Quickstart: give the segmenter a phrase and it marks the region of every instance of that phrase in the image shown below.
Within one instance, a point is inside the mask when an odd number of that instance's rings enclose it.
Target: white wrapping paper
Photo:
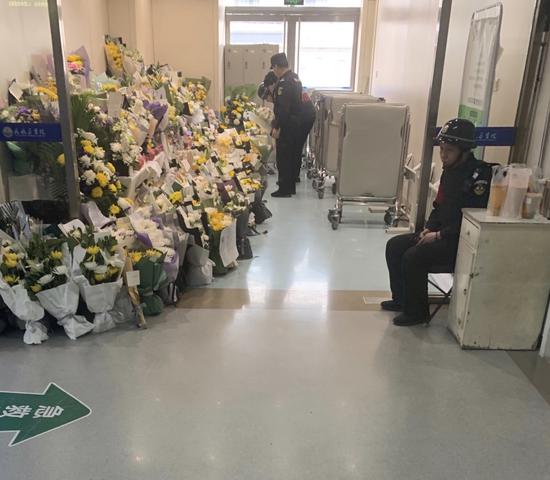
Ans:
[[[38,293],[37,296],[41,304],[48,313],[57,319],[59,325],[63,327],[68,337],[73,340],[88,333],[93,330],[94,326],[83,317],[75,314],[78,308],[79,296],[79,287],[74,281],[70,280],[68,282],[58,287]]]
[[[94,333],[101,333],[112,329],[116,327],[116,315],[113,314],[117,297],[122,287],[122,278],[115,282],[101,284],[93,286],[89,284],[88,280],[84,278],[84,282],[79,282],[81,294],[86,303],[89,310],[95,314],[93,325],[93,329]]]
[[[116,323],[119,324],[125,323],[136,319],[136,314],[128,292],[128,288],[124,285],[119,292],[116,299],[114,308],[111,313]]]
[[[44,316],[44,309],[38,302],[31,300],[26,289],[22,285],[18,285],[11,287],[0,278],[0,294],[5,304],[15,316],[25,324],[24,342],[29,345],[40,344],[48,339],[47,330],[45,326],[40,322]]]

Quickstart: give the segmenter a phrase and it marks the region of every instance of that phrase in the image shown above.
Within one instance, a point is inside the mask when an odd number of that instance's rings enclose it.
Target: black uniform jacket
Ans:
[[[280,128],[283,135],[288,134],[295,125],[296,121],[300,115],[302,108],[302,84],[298,76],[293,71],[288,71],[279,81],[276,87],[274,98],[274,108],[275,118],[273,122],[273,128],[278,129]]]
[[[486,208],[488,202],[492,172],[492,165],[478,160],[471,153],[467,160],[454,168],[446,168],[443,172],[437,197],[434,203],[434,208],[425,227],[431,231],[439,231],[443,239],[458,241],[462,220],[462,208]]]

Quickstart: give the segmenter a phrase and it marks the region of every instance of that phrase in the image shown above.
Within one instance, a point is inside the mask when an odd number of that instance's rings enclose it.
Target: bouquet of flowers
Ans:
[[[44,316],[44,310],[37,301],[31,300],[27,291],[23,283],[25,275],[24,266],[26,255],[22,247],[18,244],[8,242],[4,242],[0,248],[0,295],[6,305],[11,311],[20,321],[25,322],[25,327],[24,342],[27,344],[40,344],[48,339],[47,330],[41,321]]]
[[[118,200],[122,186],[116,175],[116,170],[113,164],[105,161],[105,151],[97,145],[97,138],[95,134],[78,130],[77,139],[79,169],[80,175],[80,189],[86,201],[94,201],[98,206],[102,214],[106,216],[117,217],[123,214],[122,210],[118,205]]]
[[[75,277],[75,281],[79,285],[82,296],[85,301],[90,312],[95,313],[94,324],[94,333],[100,333],[115,328],[116,324],[115,320],[116,316],[114,311],[117,298],[122,287],[121,275],[125,262],[117,253],[117,246],[116,239],[108,235],[97,241],[92,231],[88,231],[83,237],[80,246],[75,248],[73,255],[73,264],[79,261],[80,275]]]
[[[28,256],[26,268],[27,273],[25,283],[31,298],[36,298],[48,313],[57,319],[59,325],[63,326],[68,337],[73,340],[91,331],[94,326],[83,317],[76,314],[79,301],[79,290],[78,286],[69,275],[70,255],[67,244],[55,239],[46,239],[36,234],[31,240],[28,247]]]
[[[85,48],[82,47],[67,57],[67,65],[72,85],[77,92],[88,87],[88,80],[90,69],[90,60]]]
[[[122,78],[124,73],[123,66],[123,57],[121,47],[121,40],[106,36],[105,39],[105,52],[108,69],[108,73],[110,73],[110,76],[117,78]]]
[[[143,58],[141,54],[138,50],[131,49],[123,45],[119,45],[122,55],[123,68],[126,74],[131,77],[136,73],[142,74],[144,70],[144,62]]]
[[[223,248],[223,241],[222,237],[225,230],[233,226],[234,221],[232,216],[225,213],[217,211],[215,208],[207,208],[206,212],[208,216],[209,226],[212,232],[212,240],[210,246],[210,258],[214,263],[214,275],[224,275],[228,272],[228,268],[237,258],[239,253],[233,258],[228,259],[222,250]],[[233,242],[236,249],[236,237]]]
[[[245,129],[244,125],[246,112],[255,111],[256,107],[256,104],[250,100],[248,96],[240,93],[232,97],[227,97],[224,106],[221,110],[223,120],[226,125],[237,130],[242,131]]]
[[[159,315],[164,310],[164,304],[161,298],[156,294],[165,279],[166,275],[163,266],[165,254],[156,249],[148,249],[144,251],[133,251],[128,254],[132,262],[134,270],[139,271],[140,275],[140,284],[138,288],[143,304],[143,313],[147,316]]]
[[[112,162],[118,175],[129,176],[130,170],[139,166],[140,157],[142,152],[142,148],[137,142],[133,134],[133,130],[130,126],[127,115],[123,115],[114,122],[112,129],[115,135],[114,141],[110,144],[110,148],[112,155]]]

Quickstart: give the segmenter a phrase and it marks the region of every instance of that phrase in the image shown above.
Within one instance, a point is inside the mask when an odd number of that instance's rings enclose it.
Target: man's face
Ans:
[[[448,168],[453,166],[461,160],[463,152],[458,146],[449,144],[442,143],[440,146],[440,157],[442,161],[444,168]]]

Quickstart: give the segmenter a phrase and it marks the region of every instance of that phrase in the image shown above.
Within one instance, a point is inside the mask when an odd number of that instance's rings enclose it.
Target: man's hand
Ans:
[[[280,138],[280,129],[274,129],[276,128],[272,129],[271,136],[276,140]]]
[[[432,232],[428,231],[428,233],[422,232],[422,233],[419,240],[418,245],[425,245],[433,243],[439,240],[439,233],[437,232]]]
[[[425,229],[419,234],[418,239],[421,240],[428,234],[432,232],[428,229]]]

